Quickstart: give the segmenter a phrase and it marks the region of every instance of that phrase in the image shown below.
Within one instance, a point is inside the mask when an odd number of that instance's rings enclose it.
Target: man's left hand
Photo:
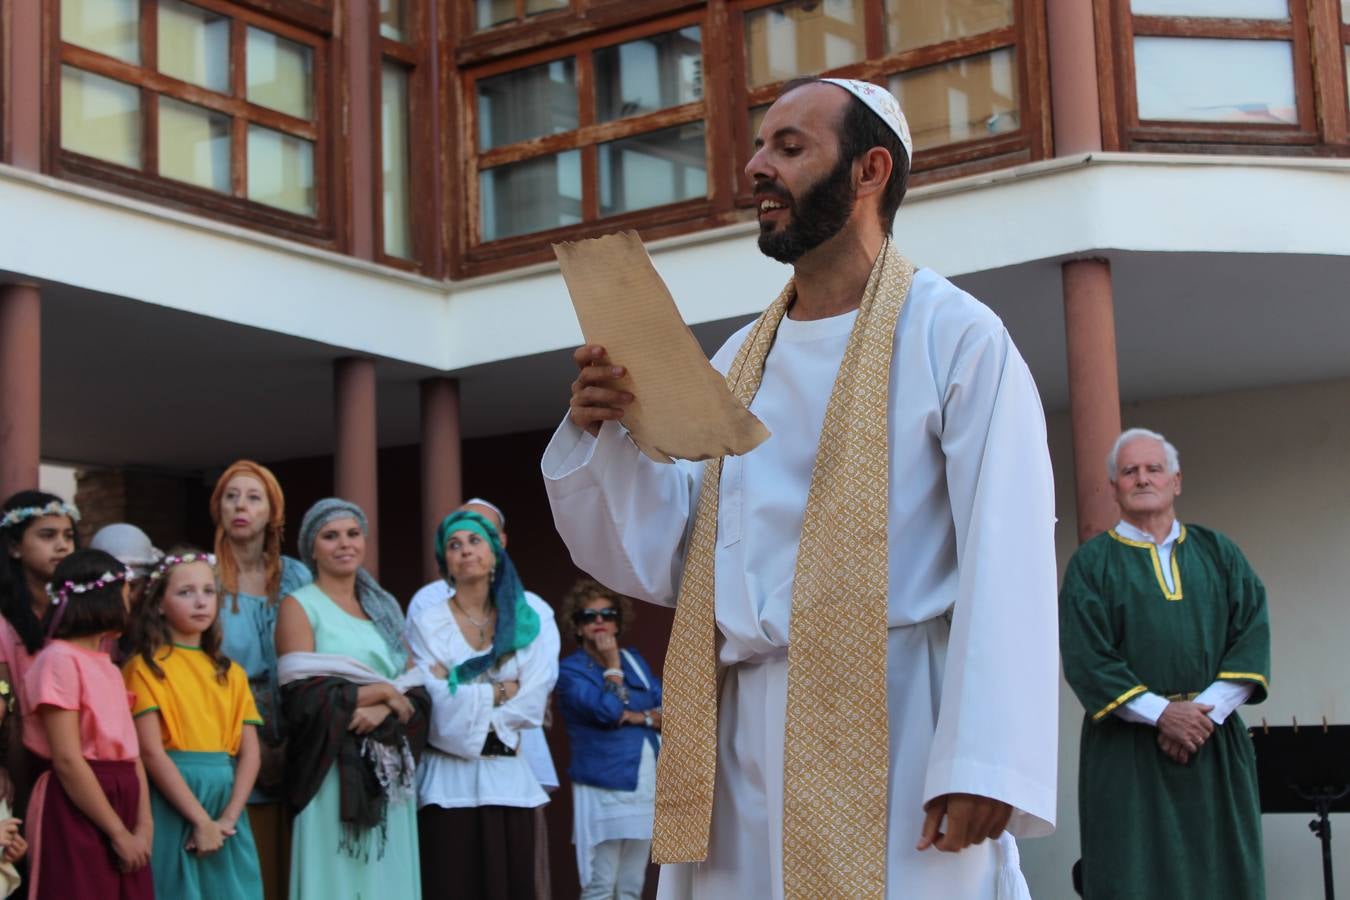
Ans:
[[[1191,755],[1180,743],[1169,738],[1160,731],[1157,736],[1157,743],[1162,751],[1175,762],[1181,765],[1186,765],[1189,761]]]
[[[925,806],[926,817],[916,849],[920,851],[933,847],[945,852],[957,852],[987,839],[997,838],[1006,828],[1012,813],[1012,807],[1008,804],[991,798],[970,794],[958,793],[936,797]],[[946,831],[939,831],[944,815],[946,819]]]

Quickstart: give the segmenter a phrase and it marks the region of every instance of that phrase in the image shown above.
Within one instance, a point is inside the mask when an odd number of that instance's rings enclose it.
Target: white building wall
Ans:
[[[439,282],[90,187],[0,165],[0,210],[23,212],[0,216],[0,271],[213,317],[364,353],[447,371],[573,347],[581,336],[555,262],[467,281]],[[910,258],[949,277],[1099,251],[1325,254],[1350,257],[1350,230],[1342,226],[1350,200],[1350,160],[1126,154],[1115,153],[1060,158],[913,189],[897,221],[896,238]],[[756,223],[751,222],[652,243],[651,253],[690,325],[758,312],[787,279],[788,270],[755,252]],[[1279,204],[1258,205],[1254,198],[1280,197]]]
[[[1350,723],[1350,667],[1344,661],[1350,633],[1350,408],[1350,379],[1314,384],[1160,400],[1128,406],[1123,411],[1124,427],[1145,426],[1165,434],[1180,450],[1184,480],[1178,507],[1180,518],[1218,528],[1237,542],[1267,586],[1272,627],[1273,683],[1268,701],[1240,710],[1247,725],[1289,724],[1293,716],[1301,723]],[[1073,900],[1068,871],[1079,855],[1076,782],[1082,706],[1062,682],[1061,703],[1059,826],[1054,836],[1021,844],[1024,869],[1036,900]],[[1322,897],[1320,845],[1306,827],[1312,814],[1263,816],[1268,899]],[[1066,414],[1051,416],[1050,435],[1056,473],[1059,516],[1058,545],[1061,571],[1076,547],[1070,433]],[[1350,882],[1350,818],[1333,815],[1335,864],[1342,888]]]

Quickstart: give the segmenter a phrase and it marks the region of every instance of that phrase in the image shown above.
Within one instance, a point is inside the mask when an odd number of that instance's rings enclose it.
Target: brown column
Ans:
[[[1093,13],[1095,4],[1089,0],[1046,0],[1050,78],[1055,155],[1100,151],[1102,147],[1101,124]]]
[[[378,497],[377,474],[376,385],[375,364],[373,360],[361,358],[345,358],[335,361],[335,429],[334,490],[336,495],[356,503],[365,511],[370,525],[365,566],[374,574],[378,574]]]
[[[434,531],[443,517],[463,502],[459,412],[460,408],[458,379],[440,377],[423,380],[420,384],[421,400],[421,468],[424,576],[429,581],[439,577],[434,555]]]
[[[373,260],[375,251],[374,240],[374,182],[377,161],[374,157],[373,130],[381,126],[378,111],[373,110],[372,71],[372,55],[373,27],[370,2],[347,2],[344,14],[346,65],[345,91],[347,102],[346,142],[349,154],[349,166],[350,252],[357,257]]]
[[[0,285],[0,501],[21,489],[37,489],[39,477],[40,447],[40,294],[37,286],[29,283]]]
[[[1080,543],[1114,525],[1120,515],[1106,474],[1105,458],[1121,428],[1112,289],[1109,262],[1101,259],[1072,260],[1063,265],[1063,284],[1078,533]]]
[[[23,0],[19,2],[6,4],[8,17],[6,25],[5,46],[0,50],[8,69],[6,80],[9,94],[9,102],[4,108],[6,120],[3,124],[4,139],[9,152],[9,160],[13,165],[32,170],[41,169],[41,147],[42,11],[45,4]]]

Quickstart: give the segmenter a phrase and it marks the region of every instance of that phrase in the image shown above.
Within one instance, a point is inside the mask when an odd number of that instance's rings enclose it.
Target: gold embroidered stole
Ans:
[[[896,326],[916,270],[887,241],[874,265],[830,396],[808,494],[794,578],[789,638],[788,689],[784,759],[783,874],[785,896],[794,900],[818,900],[823,897],[880,898],[885,894],[889,742],[886,696],[888,590],[889,382]],[[658,765],[653,858],[658,863],[703,861],[708,853],[716,765],[717,687],[714,565],[722,459],[705,462],[664,671],[664,737]],[[796,294],[792,281],[760,317],[735,357],[727,377],[733,393],[748,407],[758,389],[778,325]]]

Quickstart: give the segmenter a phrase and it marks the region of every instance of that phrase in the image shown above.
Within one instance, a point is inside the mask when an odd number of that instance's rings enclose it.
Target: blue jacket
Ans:
[[[566,727],[571,748],[571,761],[567,772],[573,782],[604,788],[632,791],[636,789],[643,741],[659,750],[659,741],[655,730],[642,725],[618,725],[623,710],[645,711],[662,705],[661,686],[648,665],[635,650],[627,649],[620,656],[629,699],[626,707],[613,692],[604,687],[603,668],[581,648],[561,661],[555,691],[559,711]],[[647,689],[633,668],[630,658],[638,664],[651,687]]]

